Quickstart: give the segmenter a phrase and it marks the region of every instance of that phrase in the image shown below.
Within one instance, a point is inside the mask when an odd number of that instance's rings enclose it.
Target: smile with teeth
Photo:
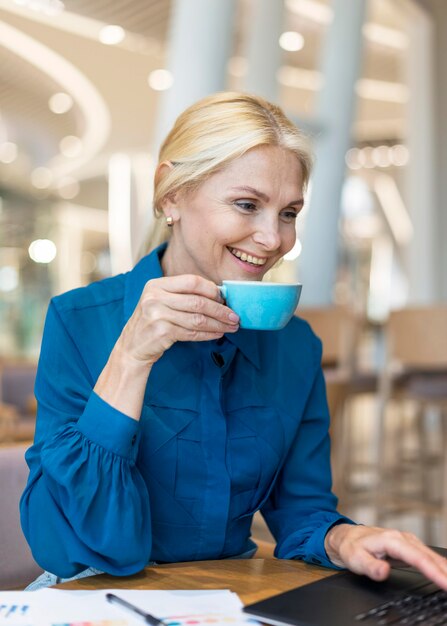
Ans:
[[[238,250],[234,248],[228,247],[229,251],[235,256],[245,262],[247,262],[257,266],[261,266],[265,264],[267,260],[266,258],[260,258],[253,255],[247,254]]]

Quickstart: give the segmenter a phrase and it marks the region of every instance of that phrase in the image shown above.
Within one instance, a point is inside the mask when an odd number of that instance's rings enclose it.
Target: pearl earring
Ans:
[[[172,227],[174,223],[174,220],[172,216],[168,216],[167,218],[166,216],[166,223],[168,227]]]

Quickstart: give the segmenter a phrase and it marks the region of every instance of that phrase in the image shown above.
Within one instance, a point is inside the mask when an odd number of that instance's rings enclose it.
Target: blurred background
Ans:
[[[196,99],[219,89],[251,90],[280,104],[291,118],[312,136],[317,162],[305,209],[297,224],[299,242],[278,277],[295,275],[304,283],[303,304],[356,303],[374,321],[385,321],[391,308],[408,304],[425,304],[447,299],[446,214],[443,208],[447,145],[445,49],[447,8],[442,0],[238,0],[115,0],[0,0],[0,355],[35,358],[38,354],[45,310],[50,296],[130,268],[138,256],[151,220],[152,177],[158,146],[178,113]]]
[[[345,510],[366,521],[397,522],[436,542],[445,541],[444,448],[447,354],[447,268],[445,199],[447,195],[447,3],[443,0],[113,0],[0,0],[0,344],[1,386],[0,439],[7,443],[32,438],[35,410],[32,388],[48,300],[54,295],[131,268],[144,251],[145,235],[152,221],[152,178],[159,145],[178,113],[195,100],[217,90],[232,89],[254,92],[280,104],[291,119],[312,137],[316,163],[303,212],[297,223],[298,243],[275,274],[274,279],[303,281],[302,311],[325,341],[324,363],[333,423],[335,481]],[[418,353],[396,363],[389,339],[393,329],[405,329],[403,348],[413,347]],[[426,313],[413,326],[405,326],[400,318],[392,325],[394,311]],[[393,506],[399,493],[404,505],[388,511],[385,486],[391,489]],[[422,365],[416,358],[429,346]]]

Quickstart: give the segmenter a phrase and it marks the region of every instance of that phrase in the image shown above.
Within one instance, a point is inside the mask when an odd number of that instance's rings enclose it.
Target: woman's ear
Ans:
[[[177,203],[178,194],[174,192],[175,193],[168,193],[161,201],[161,208],[166,218],[167,217],[172,217],[174,222],[180,219]],[[170,161],[162,161],[157,167],[154,178],[157,185],[174,167]]]
[[[156,169],[154,177],[155,181],[156,185],[157,184],[172,170],[174,166],[173,165],[170,161],[164,161],[160,163],[159,163]]]

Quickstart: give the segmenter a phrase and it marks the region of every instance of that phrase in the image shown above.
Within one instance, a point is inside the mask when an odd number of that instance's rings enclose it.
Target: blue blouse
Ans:
[[[36,561],[45,569],[62,577],[70,577],[90,566],[114,575],[129,575],[142,569],[149,561],[168,562],[224,558],[242,554],[254,546],[249,537],[253,514],[260,509],[277,542],[276,556],[332,566],[324,550],[324,537],[333,524],[348,520],[336,512],[336,498],[331,492],[329,417],[321,366],[321,344],[305,322],[295,317],[283,330],[273,332],[241,330],[218,341],[175,343],[153,367],[149,376],[140,422],[130,418],[104,401],[92,390],[124,326],[134,310],[147,280],[162,276],[160,261],[165,245],[141,260],[132,271],[53,298],[47,314],[35,390],[39,407],[34,444],[25,454],[31,473],[21,501],[22,527]]]

